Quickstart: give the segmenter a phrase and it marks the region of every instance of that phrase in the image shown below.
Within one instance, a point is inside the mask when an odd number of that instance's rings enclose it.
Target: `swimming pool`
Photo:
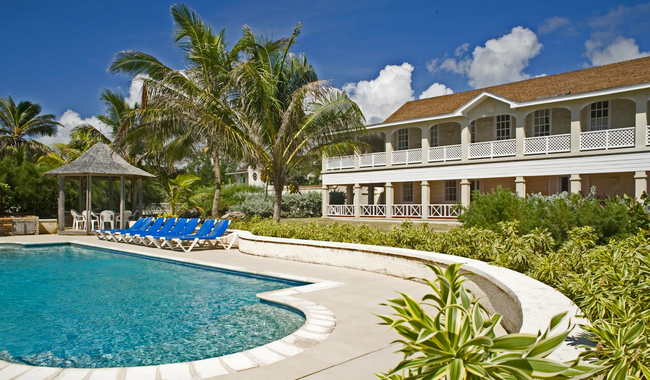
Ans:
[[[304,324],[305,316],[294,310],[262,302],[256,297],[258,293],[298,286],[305,283],[185,265],[74,245],[53,245],[32,247],[0,246],[0,360],[31,365],[68,368],[129,367],[184,362],[231,354],[269,343],[292,333]]]

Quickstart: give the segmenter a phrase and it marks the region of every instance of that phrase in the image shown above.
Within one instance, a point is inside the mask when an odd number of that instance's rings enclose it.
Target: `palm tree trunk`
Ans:
[[[217,149],[214,149],[212,153],[213,162],[214,166],[215,185],[215,191],[213,199],[212,211],[211,214],[213,218],[219,217],[219,206],[221,187],[221,181],[220,164],[219,153]]]
[[[274,185],[275,197],[273,217],[276,222],[279,222],[281,217],[282,194],[284,186],[284,181],[280,178],[276,178],[274,181]]]

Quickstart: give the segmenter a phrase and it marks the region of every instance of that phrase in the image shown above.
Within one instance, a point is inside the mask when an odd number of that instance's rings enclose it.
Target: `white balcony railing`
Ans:
[[[342,156],[330,157],[326,158],[326,169],[329,170],[353,169],[355,165],[354,158],[356,158],[352,155],[348,156]]]
[[[489,158],[507,156],[512,156],[516,155],[516,139],[511,139],[509,140],[502,140],[485,142],[473,143],[469,144],[468,155],[469,159],[484,158]]]
[[[360,167],[371,167],[386,166],[386,152],[379,152],[377,153],[373,153],[363,154],[359,156],[359,161]]]
[[[461,145],[449,145],[451,146],[430,147],[428,151],[428,162],[443,162],[455,160],[461,160],[462,156],[462,149]]]
[[[585,132],[580,133],[580,150],[593,150],[610,149],[628,147],[633,147],[635,144],[635,127],[625,128]]]
[[[647,126],[646,129],[646,145],[650,145],[650,126]]]
[[[354,216],[354,207],[351,205],[329,205],[328,208],[328,216]]]
[[[386,206],[384,205],[361,205],[361,216],[386,216]]]
[[[418,148],[417,149],[399,150],[392,152],[392,164],[396,165],[413,164],[417,164],[422,163],[422,149]]]
[[[429,217],[433,217],[433,218],[437,217],[446,218],[458,217],[460,213],[461,209],[459,205],[455,204],[429,204]]]
[[[393,217],[422,217],[422,204],[417,205],[411,204],[397,204],[393,206]]]
[[[526,138],[524,140],[524,155],[557,153],[562,152],[571,152],[571,134],[563,134],[561,135],[556,135],[536,137]]]

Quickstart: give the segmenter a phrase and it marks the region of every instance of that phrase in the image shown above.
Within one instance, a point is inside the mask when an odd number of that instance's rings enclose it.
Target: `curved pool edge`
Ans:
[[[263,301],[280,305],[299,311],[305,316],[305,323],[297,330],[281,339],[247,350],[223,356],[204,359],[194,361],[150,366],[98,368],[65,368],[34,366],[7,362],[0,360],[0,371],[3,378],[20,380],[24,379],[35,380],[55,380],[110,379],[141,380],[169,379],[180,380],[201,380],[243,371],[270,364],[295,356],[325,340],[336,327],[336,317],[327,307],[299,298],[300,294],[343,286],[344,283],[310,277],[306,277],[268,271],[257,271],[237,266],[221,264],[191,259],[173,258],[153,252],[149,253],[128,249],[107,248],[103,245],[72,240],[61,242],[4,242],[0,241],[0,245],[20,245],[26,247],[32,247],[58,245],[76,245],[121,253],[210,268],[293,281],[307,282],[309,284],[256,294]]]

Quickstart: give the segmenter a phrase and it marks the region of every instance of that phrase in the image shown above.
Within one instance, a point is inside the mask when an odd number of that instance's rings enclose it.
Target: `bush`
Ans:
[[[321,212],[322,199],[320,193],[314,192],[307,192],[303,194],[287,194],[283,196],[281,212],[281,217],[286,218],[298,218],[317,217],[321,216]],[[268,195],[260,193],[239,193],[245,197],[241,202],[230,207],[228,211],[238,211],[250,216],[259,216],[264,218],[273,216],[274,198],[272,194]]]

